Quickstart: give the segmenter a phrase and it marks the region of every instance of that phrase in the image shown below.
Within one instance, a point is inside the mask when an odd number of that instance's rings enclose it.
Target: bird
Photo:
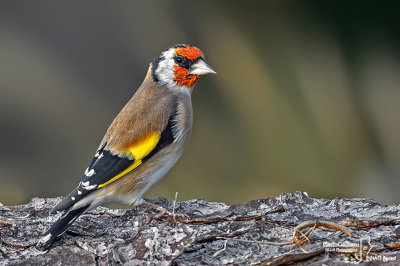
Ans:
[[[191,95],[194,86],[202,75],[217,73],[206,63],[203,52],[199,48],[185,44],[176,44],[161,52],[150,64],[146,75],[141,85],[113,121],[109,127],[76,188],[51,210],[50,214],[62,213],[61,217],[46,231],[38,242],[37,247],[42,250],[48,249],[56,238],[64,233],[75,220],[82,214],[99,206],[115,202],[137,206],[143,202],[143,195],[168,172],[181,156],[190,136],[193,122]]]

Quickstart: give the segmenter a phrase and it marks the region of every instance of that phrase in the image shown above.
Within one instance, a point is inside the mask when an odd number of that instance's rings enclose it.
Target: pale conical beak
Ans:
[[[198,62],[191,66],[189,73],[191,75],[199,75],[212,74],[216,74],[216,73],[204,60],[200,59]]]

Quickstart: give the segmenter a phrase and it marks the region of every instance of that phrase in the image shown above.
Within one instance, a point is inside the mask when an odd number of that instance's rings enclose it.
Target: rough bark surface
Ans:
[[[0,265],[113,265],[118,264],[139,265],[151,265],[246,264],[275,265],[295,263],[299,265],[344,265],[361,262],[370,265],[400,265],[400,206],[384,206],[371,199],[312,199],[303,191],[230,206],[223,203],[210,202],[195,199],[175,204],[175,212],[184,215],[155,217],[159,212],[144,205],[129,210],[111,209],[100,207],[84,215],[75,222],[65,234],[56,240],[47,252],[38,251],[35,246],[41,235],[57,217],[47,215],[50,210],[61,198],[50,199],[34,198],[29,204],[18,206],[0,206]],[[175,202],[160,198],[152,202],[172,211]],[[294,238],[293,231],[299,224],[302,229],[298,227]],[[346,230],[351,231],[351,235],[345,234]]]

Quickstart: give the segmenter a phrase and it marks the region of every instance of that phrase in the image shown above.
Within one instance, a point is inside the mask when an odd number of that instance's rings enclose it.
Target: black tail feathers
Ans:
[[[56,221],[46,232],[37,244],[37,247],[43,250],[46,250],[51,245],[55,238],[63,234],[74,221],[89,208],[90,205],[79,208],[71,210],[67,212]]]

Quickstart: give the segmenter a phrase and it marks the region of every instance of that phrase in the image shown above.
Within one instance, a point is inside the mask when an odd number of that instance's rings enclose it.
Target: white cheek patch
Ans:
[[[190,95],[192,91],[193,87],[187,87],[183,85],[183,86],[178,85],[176,81],[174,81],[175,76],[174,71],[174,67],[175,63],[174,58],[173,58],[176,53],[174,48],[172,48],[167,51],[163,52],[162,55],[163,59],[158,63],[157,68],[155,71],[155,73],[157,76],[160,85],[165,86],[169,89],[174,90],[172,91],[177,91],[186,93]]]
[[[165,58],[159,62],[157,68],[155,72],[159,80],[160,84],[165,86],[170,87],[176,86],[176,82],[173,80],[174,78],[173,66],[175,65],[174,59],[173,58],[175,54],[175,50],[171,48],[171,49],[162,53],[162,57]]]

